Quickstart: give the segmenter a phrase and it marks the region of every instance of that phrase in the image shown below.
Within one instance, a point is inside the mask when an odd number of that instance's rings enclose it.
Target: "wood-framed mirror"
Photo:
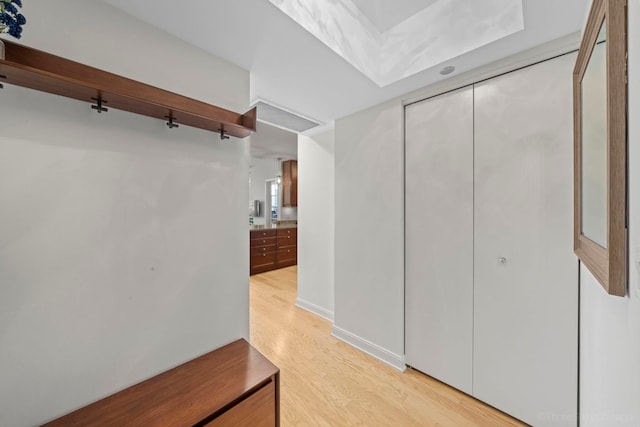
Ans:
[[[627,291],[627,255],[628,249],[627,210],[627,24],[625,0],[594,0],[585,29],[574,71],[574,249],[576,254],[610,295],[625,296]]]

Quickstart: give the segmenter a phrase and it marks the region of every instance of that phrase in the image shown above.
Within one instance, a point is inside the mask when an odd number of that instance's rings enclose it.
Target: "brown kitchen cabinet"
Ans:
[[[269,271],[297,264],[297,228],[280,228],[276,229],[263,229],[250,231],[250,273],[251,275]]]
[[[279,414],[279,370],[245,340],[240,339],[234,342],[75,411],[49,423],[44,427],[105,426],[202,426],[275,427],[280,425]]]
[[[289,228],[285,229],[277,229],[277,242],[276,246],[277,250],[276,257],[276,267],[279,268],[295,265],[297,264],[297,229],[293,228]]]
[[[272,270],[276,268],[277,236],[277,230],[273,229],[266,230],[254,230],[250,231],[250,274],[255,274]]]
[[[297,207],[297,203],[298,197],[297,198],[298,186],[298,169],[296,160],[287,160],[282,163],[282,207]]]

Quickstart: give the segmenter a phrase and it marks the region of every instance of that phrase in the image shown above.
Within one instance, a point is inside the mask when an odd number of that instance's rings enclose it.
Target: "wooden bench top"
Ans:
[[[275,381],[280,370],[243,339],[234,342],[98,401],[50,422],[45,426],[193,426],[207,421],[235,404],[245,396],[257,390],[271,381]]]

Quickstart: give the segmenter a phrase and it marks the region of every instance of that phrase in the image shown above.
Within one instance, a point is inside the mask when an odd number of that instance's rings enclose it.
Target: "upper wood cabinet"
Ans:
[[[92,108],[99,112],[103,112],[113,108],[165,120],[170,127],[185,125],[216,132],[225,138],[228,134],[242,139],[256,130],[256,108],[244,114],[237,113],[98,69],[3,39],[5,46],[5,58],[0,60],[0,84],[6,83],[38,90],[95,104]]]
[[[297,161],[295,160],[290,160],[282,162],[282,207],[297,207],[298,174]]]

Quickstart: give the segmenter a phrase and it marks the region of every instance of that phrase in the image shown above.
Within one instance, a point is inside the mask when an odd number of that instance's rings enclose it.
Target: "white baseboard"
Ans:
[[[395,354],[379,346],[334,325],[332,332],[332,336],[385,363],[402,372],[406,371],[405,356]]]
[[[334,312],[328,310],[324,308],[304,300],[297,297],[295,305],[300,308],[304,310],[308,311],[333,323],[334,319]]]

